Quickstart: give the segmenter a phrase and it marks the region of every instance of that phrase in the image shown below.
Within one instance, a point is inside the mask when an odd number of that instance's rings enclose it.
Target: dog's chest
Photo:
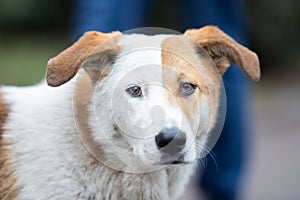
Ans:
[[[188,179],[192,166],[182,166],[178,169],[160,170],[155,172],[142,174],[130,174],[116,171],[102,165],[95,166],[90,167],[82,166],[78,169],[72,168],[69,169],[68,175],[65,170],[57,170],[56,175],[61,177],[58,177],[55,181],[55,177],[51,177],[51,182],[47,181],[46,177],[39,182],[35,181],[32,185],[26,185],[21,196],[21,199],[84,199],[96,200],[100,199],[107,200],[116,200],[120,199],[129,200],[152,199],[150,200],[175,199],[182,190]],[[64,177],[59,176],[60,173],[64,173]],[[55,175],[53,171],[51,175]],[[34,189],[34,193],[30,192]]]
[[[104,166],[102,166],[98,169],[94,169],[94,176],[88,175],[89,172],[79,179],[77,180],[81,187],[81,191],[76,194],[76,199],[107,199],[105,200],[124,199],[132,200],[137,199],[150,199],[154,200],[165,199],[174,199],[182,190],[189,177],[191,171],[192,165],[188,166],[184,166],[179,168],[165,169],[149,173],[135,174],[120,172],[111,169]],[[89,180],[85,179],[90,176]]]

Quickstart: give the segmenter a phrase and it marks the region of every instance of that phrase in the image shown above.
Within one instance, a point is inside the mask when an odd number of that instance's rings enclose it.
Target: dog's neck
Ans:
[[[79,193],[82,199],[88,199],[92,197],[96,199],[151,199],[155,200],[164,199],[175,199],[182,191],[192,171],[193,165],[176,166],[168,167],[153,172],[143,173],[128,173],[116,170],[106,166],[94,160],[87,165],[83,165],[76,168],[78,175],[75,181],[81,182],[81,187],[86,188]],[[87,169],[84,171],[81,169]]]

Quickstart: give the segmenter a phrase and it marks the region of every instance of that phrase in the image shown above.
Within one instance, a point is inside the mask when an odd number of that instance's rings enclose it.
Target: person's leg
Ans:
[[[211,156],[207,156],[207,166],[200,181],[202,187],[210,199],[222,200],[235,199],[237,191],[237,185],[240,177],[245,155],[245,147],[244,138],[247,131],[245,125],[246,118],[248,117],[247,111],[248,103],[246,97],[249,91],[247,79],[238,68],[234,66],[228,69],[223,78],[226,91],[227,101],[227,111],[226,118],[223,130],[218,142],[213,149],[218,167],[218,171]],[[239,42],[245,44],[247,40],[245,14],[242,1],[236,0],[186,0],[181,1],[184,14],[183,21],[183,29],[200,27],[206,25],[217,25],[228,34]]]
[[[147,26],[155,5],[155,0],[120,0],[120,8],[118,14],[119,14],[118,19],[119,19],[118,24],[118,30],[123,31],[125,31],[131,29],[143,27]]]
[[[224,200],[235,199],[238,191],[238,185],[242,170],[243,165],[245,161],[245,145],[248,145],[244,140],[247,134],[246,122],[248,117],[249,117],[247,107],[249,104],[248,100],[249,90],[247,82],[237,67],[233,67],[223,76],[224,84],[226,89],[227,103],[227,110],[225,123],[220,137],[213,150],[218,167],[217,169],[214,162],[210,156],[207,157],[207,167],[204,171],[200,183],[204,191],[209,197],[209,199],[220,199]]]
[[[182,12],[182,15],[180,15],[182,31],[186,30],[188,28],[194,28],[201,27],[207,25],[215,25],[220,27],[224,31],[232,37],[239,42],[243,44],[247,43],[247,18],[244,0],[208,0],[210,1],[202,0],[177,0],[180,2],[180,6],[177,12]]]
[[[74,0],[72,12],[71,27],[71,35],[73,39],[77,39],[79,37],[85,32],[90,30],[94,30],[104,32],[110,32],[116,30],[123,31],[134,28],[145,26],[147,23],[149,12],[153,3],[152,1],[151,3],[147,0]]]

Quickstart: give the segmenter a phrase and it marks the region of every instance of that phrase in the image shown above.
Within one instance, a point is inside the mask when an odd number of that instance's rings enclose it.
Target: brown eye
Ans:
[[[185,83],[181,83],[180,87],[180,91],[183,96],[188,96],[192,94],[193,94],[197,86],[193,84],[188,82],[183,82]]]
[[[134,86],[130,87],[127,89],[125,90],[133,97],[142,97],[142,89],[138,86]]]

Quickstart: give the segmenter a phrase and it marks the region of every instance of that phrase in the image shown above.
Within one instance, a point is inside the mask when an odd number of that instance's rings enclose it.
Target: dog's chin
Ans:
[[[194,161],[186,159],[184,155],[182,155],[176,158],[166,158],[162,157],[162,159],[158,162],[154,164],[156,165],[185,165],[190,164]]]
[[[160,162],[156,165],[184,165],[192,163],[193,162],[187,161],[182,161],[176,160],[174,161]]]

